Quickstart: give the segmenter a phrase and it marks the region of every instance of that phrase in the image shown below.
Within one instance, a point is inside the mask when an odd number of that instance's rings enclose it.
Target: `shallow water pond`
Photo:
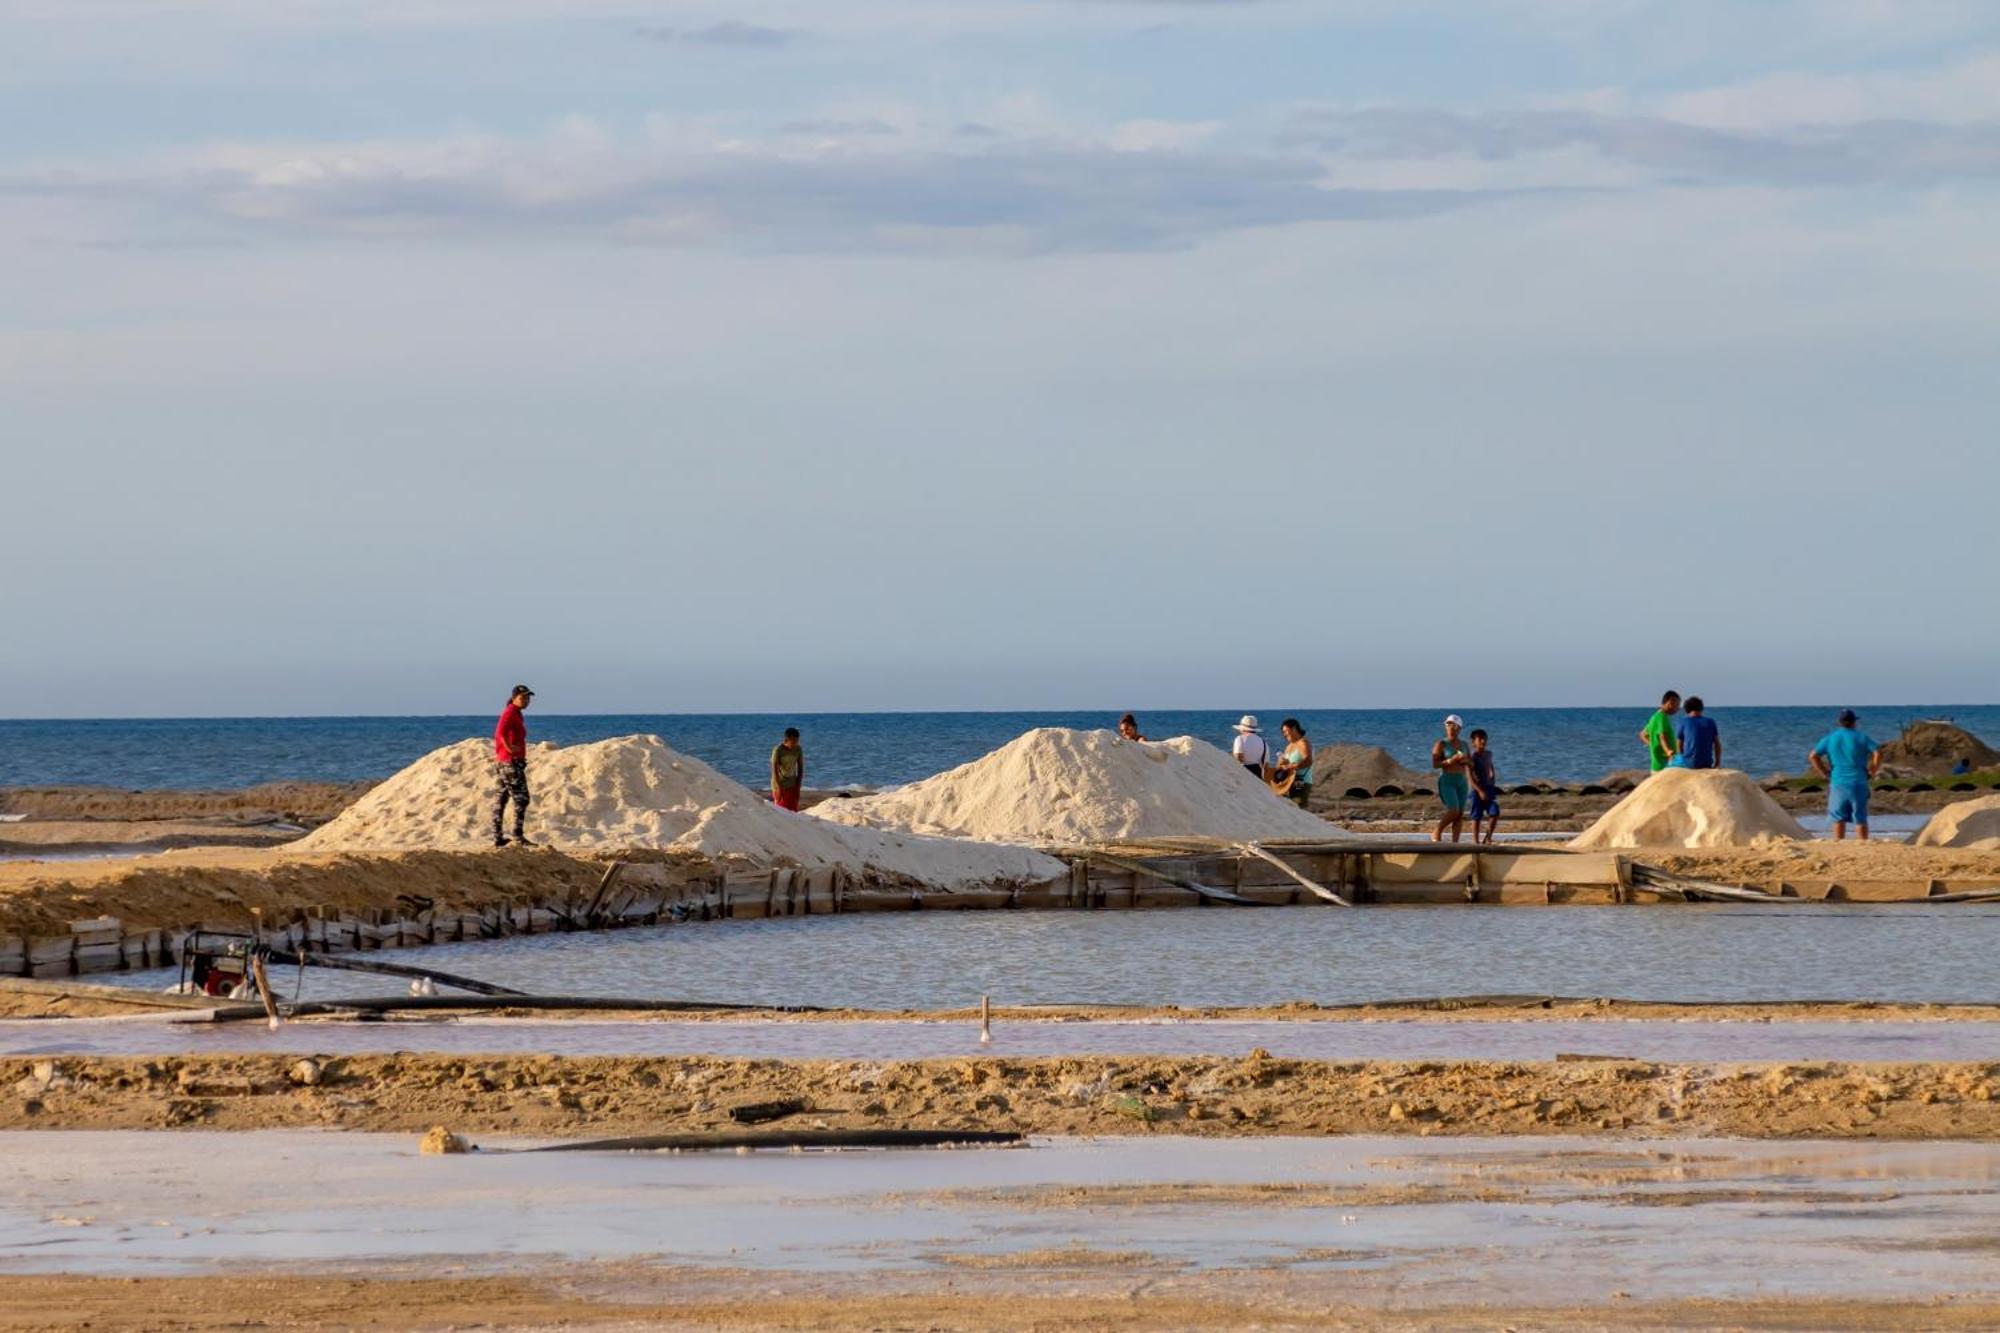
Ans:
[[[1078,912],[926,912],[694,923],[602,933],[542,935],[384,953],[384,961],[439,968],[536,993],[696,999],[760,1004],[871,1008],[941,1008],[975,1002],[982,993],[1003,1004],[1060,1003],[1237,1006],[1304,1000],[1334,1003],[1452,995],[1520,993],[1684,1001],[1829,1000],[2000,1002],[2000,904],[1727,906],[1512,908],[1477,907],[1200,909]],[[317,970],[308,976],[306,996],[396,993],[403,982]],[[174,972],[108,975],[101,980],[165,987]],[[273,981],[289,997],[296,983],[293,970],[280,968]]]
[[[2000,1224],[2000,1147],[1990,1144],[1752,1143],[1698,1139],[1665,1144],[1567,1139],[1038,1140],[1027,1149],[748,1155],[516,1154],[419,1158],[414,1135],[65,1133],[58,1153],[45,1132],[0,1133],[0,1272],[160,1274],[230,1270],[398,1273],[559,1271],[578,1278],[577,1262],[626,1260],[833,1275],[1049,1266],[1073,1280],[1095,1262],[1144,1279],[1177,1272],[1271,1267],[1341,1275],[1345,1299],[1376,1293],[1400,1303],[1574,1300],[1578,1291],[1618,1289],[1640,1298],[1850,1294],[1913,1298],[2000,1290],[1989,1242]]]

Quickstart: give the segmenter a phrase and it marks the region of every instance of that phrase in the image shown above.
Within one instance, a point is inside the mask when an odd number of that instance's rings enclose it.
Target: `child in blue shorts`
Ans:
[[[1474,843],[1492,844],[1500,815],[1497,772],[1487,733],[1482,729],[1475,729],[1470,733],[1471,749],[1469,771],[1471,794],[1470,807],[1474,828]],[[1481,819],[1490,821],[1482,834]]]

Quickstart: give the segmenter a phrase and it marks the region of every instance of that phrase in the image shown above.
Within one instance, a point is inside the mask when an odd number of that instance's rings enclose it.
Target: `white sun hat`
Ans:
[[[1454,713],[1446,716],[1443,722],[1447,725],[1463,725],[1463,719],[1458,715]]]
[[[1253,733],[1259,731],[1260,725],[1258,718],[1253,714],[1245,714],[1235,726],[1236,731]]]

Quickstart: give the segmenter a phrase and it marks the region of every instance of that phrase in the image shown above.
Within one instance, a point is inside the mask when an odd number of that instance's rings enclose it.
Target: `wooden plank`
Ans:
[[[1352,907],[1353,903],[1339,894],[1302,874],[1276,856],[1255,843],[1244,843],[1241,850],[1274,867],[1323,900],[1344,907]]]

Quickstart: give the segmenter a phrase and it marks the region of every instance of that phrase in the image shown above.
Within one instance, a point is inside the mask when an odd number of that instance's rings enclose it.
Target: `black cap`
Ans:
[[[1838,716],[1838,723],[1843,726],[1852,726],[1858,721],[1858,716],[1853,709],[1843,709]]]
[[[526,695],[526,696],[533,697],[535,693],[531,688],[524,684],[517,684],[513,689],[510,697]]]

